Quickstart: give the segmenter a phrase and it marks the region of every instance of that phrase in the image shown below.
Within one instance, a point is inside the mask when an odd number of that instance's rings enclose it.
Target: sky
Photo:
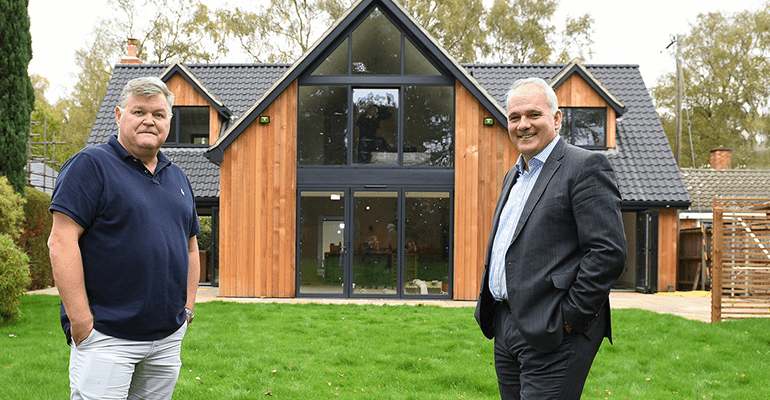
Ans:
[[[584,62],[590,64],[637,64],[647,86],[652,88],[659,76],[675,71],[673,46],[666,51],[673,35],[688,33],[698,14],[717,11],[734,12],[759,9],[766,0],[742,0],[738,1],[710,0],[586,0],[580,1],[562,0],[552,21],[560,30],[567,16],[577,17],[589,12],[594,20],[594,57]],[[38,74],[48,79],[51,86],[46,96],[51,103],[70,92],[76,81],[77,67],[75,63],[75,52],[93,41],[92,32],[97,20],[111,16],[111,10],[108,6],[108,0],[29,0],[33,54],[33,58],[29,65],[28,72]],[[225,4],[234,4],[245,8],[268,3],[268,0],[230,0],[226,1],[204,0],[211,8],[218,8]],[[247,59],[226,59],[225,62],[249,62]],[[493,0],[483,0],[488,4]]]

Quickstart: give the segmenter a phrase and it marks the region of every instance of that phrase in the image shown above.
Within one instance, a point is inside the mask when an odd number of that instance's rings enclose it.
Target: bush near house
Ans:
[[[26,290],[29,283],[29,257],[15,244],[20,238],[24,230],[24,209],[25,199],[16,193],[5,176],[0,176],[0,325],[17,314],[20,297]]]
[[[29,259],[26,254],[17,247],[9,235],[0,234],[0,324],[2,324],[18,314],[18,310],[21,296],[25,292],[30,280],[29,275]]]
[[[211,253],[212,241],[212,233],[211,216],[200,216],[199,219],[200,227],[200,231],[197,236],[199,250],[204,251]]]
[[[47,241],[51,231],[52,221],[52,214],[48,211],[52,196],[28,186],[25,189],[26,204],[24,206],[25,219],[23,232],[17,244],[30,258],[29,268],[31,281],[28,290],[42,289],[53,285],[53,276]]]
[[[26,200],[15,192],[8,180],[6,176],[0,176],[0,234],[5,234],[10,236],[14,241],[19,239],[23,231],[24,215],[24,211],[23,206]]]

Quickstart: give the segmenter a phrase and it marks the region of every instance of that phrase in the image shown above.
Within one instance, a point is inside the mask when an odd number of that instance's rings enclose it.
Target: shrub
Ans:
[[[47,240],[50,235],[52,223],[52,214],[48,211],[52,196],[28,186],[25,190],[26,203],[24,207],[25,220],[23,232],[17,246],[25,251],[29,258],[30,275],[31,281],[28,290],[42,289],[53,285],[53,276]]]
[[[200,216],[199,219],[200,227],[200,231],[197,236],[199,250],[204,251],[211,253],[212,241],[212,233],[211,216]]]
[[[5,234],[10,236],[14,241],[18,240],[22,233],[24,220],[24,213],[23,206],[26,200],[16,193],[5,176],[0,176],[0,234]]]
[[[18,314],[18,309],[21,295],[25,292],[30,280],[28,263],[29,259],[26,254],[17,247],[9,235],[0,234],[0,324],[5,322]]]

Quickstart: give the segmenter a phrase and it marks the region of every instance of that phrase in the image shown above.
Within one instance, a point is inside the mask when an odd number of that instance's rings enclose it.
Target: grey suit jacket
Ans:
[[[565,320],[574,331],[584,332],[600,313],[607,319],[605,336],[611,339],[609,303],[609,291],[622,273],[626,258],[626,241],[621,214],[621,199],[612,166],[604,155],[570,145],[560,139],[544,165],[524,208],[505,257],[506,279],[511,310],[516,325],[529,344],[539,351],[550,352],[563,340]],[[494,300],[489,289],[489,267],[491,251],[501,212],[517,176],[514,167],[506,175],[497,205],[487,250],[485,266],[475,316],[485,337],[494,338],[494,311],[501,303]]]

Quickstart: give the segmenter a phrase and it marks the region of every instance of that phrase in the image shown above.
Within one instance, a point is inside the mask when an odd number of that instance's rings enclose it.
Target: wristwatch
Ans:
[[[572,329],[569,324],[565,321],[564,322],[564,329],[569,333],[573,332],[572,331]]]
[[[195,316],[195,315],[192,310],[189,309],[185,307],[185,311],[187,316],[189,319],[188,324],[190,324],[192,323]]]

